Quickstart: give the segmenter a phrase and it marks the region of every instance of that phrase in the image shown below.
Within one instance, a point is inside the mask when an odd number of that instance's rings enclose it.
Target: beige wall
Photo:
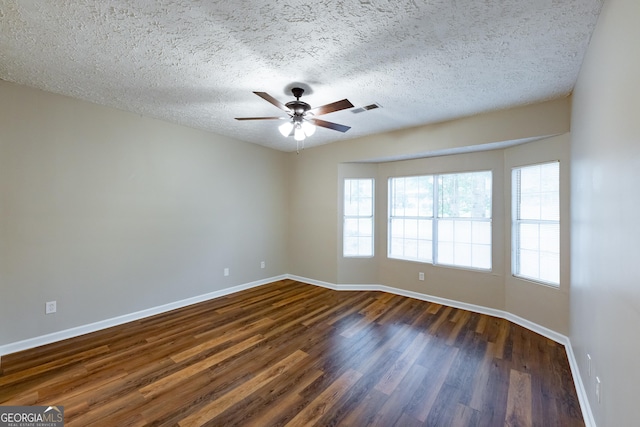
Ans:
[[[19,86],[0,81],[0,346],[6,344],[154,307],[287,272],[288,182],[285,154],[227,138]],[[44,316],[45,301],[57,300],[58,313]],[[223,277],[223,268],[230,268],[230,277]],[[266,261],[266,269],[260,269],[260,261]]]
[[[610,0],[605,2],[594,33],[575,89],[572,120],[572,242],[571,339],[582,377],[598,426],[630,426],[639,424],[640,369],[637,364],[640,353],[640,228],[638,220],[640,208],[640,53],[638,42],[640,38],[640,3],[636,0]],[[595,375],[601,379],[602,389],[601,404],[595,398]],[[592,376],[587,375],[586,353],[592,355]]]

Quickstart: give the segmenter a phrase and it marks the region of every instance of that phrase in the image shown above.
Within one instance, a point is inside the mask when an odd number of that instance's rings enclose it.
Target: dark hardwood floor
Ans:
[[[382,292],[338,292],[290,280],[285,280],[65,341],[2,357],[0,381],[0,405],[64,405],[65,426],[201,425],[222,426],[462,426],[584,426],[564,346],[505,320]]]

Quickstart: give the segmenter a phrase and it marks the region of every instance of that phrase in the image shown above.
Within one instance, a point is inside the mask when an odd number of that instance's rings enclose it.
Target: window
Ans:
[[[559,162],[554,162],[517,168],[512,170],[512,204],[513,208],[512,221],[512,265],[514,275],[520,277],[559,287],[560,272],[559,175]]]
[[[492,202],[492,175],[490,171],[408,177],[394,177],[389,180],[389,226],[388,257],[393,258],[438,264],[491,270],[491,224]]]
[[[433,186],[434,176],[418,176],[416,177],[390,178],[390,192],[389,247],[388,251],[389,257],[424,262],[432,262],[433,256]]]
[[[373,200],[374,179],[345,179],[344,184],[344,207],[343,230],[343,255],[346,257],[369,257],[373,256],[373,227],[374,221],[373,214],[374,198]]]
[[[491,250],[492,186],[492,175],[490,171],[463,173],[442,175],[438,176],[438,192],[437,263],[449,265],[490,270],[492,265]]]

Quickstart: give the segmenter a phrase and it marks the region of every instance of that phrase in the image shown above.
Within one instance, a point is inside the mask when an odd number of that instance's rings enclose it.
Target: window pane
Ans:
[[[416,219],[407,219],[406,221],[405,219],[404,237],[410,239],[417,239],[418,237],[418,220]]]
[[[404,210],[405,199],[404,192],[404,178],[395,178],[390,180],[389,190],[390,198],[390,206],[391,216],[404,216],[405,211]]]
[[[422,240],[427,240],[431,241],[432,239],[433,231],[432,220],[418,220],[418,238]]]
[[[559,255],[560,250],[559,233],[559,224],[542,224],[539,226],[540,244],[540,251]]]
[[[433,242],[430,240],[418,240],[418,260],[428,261],[432,261]]]
[[[405,179],[405,191],[404,195],[405,199],[405,216],[418,216],[418,208],[420,200],[420,195],[419,191],[420,187],[420,181],[418,177],[409,177]]]
[[[404,239],[400,238],[392,238],[390,241],[389,256],[393,258],[402,258],[404,254]]]
[[[404,235],[404,224],[405,220],[403,219],[392,219],[390,223],[390,234],[392,238],[402,238]]]
[[[492,176],[490,171],[479,172],[439,175],[439,217],[478,218],[491,218]]]
[[[429,262],[432,258],[432,221],[428,220],[402,219],[393,219],[390,223],[390,233],[389,257]]]
[[[344,215],[349,216],[356,216],[358,213],[358,196],[357,189],[353,187],[355,187],[354,180],[345,180],[344,207]]]
[[[520,249],[536,250],[535,251],[539,250],[539,225],[535,224],[521,223],[519,226],[520,233],[519,235]]]
[[[441,242],[454,242],[454,221],[450,220],[438,220],[438,240]]]
[[[372,256],[373,254],[372,250],[373,246],[373,244],[372,237],[359,237],[358,240],[358,255],[361,256]]]
[[[491,269],[491,223],[488,221],[473,221],[463,219],[459,220],[438,220],[438,259],[437,263],[440,264],[487,269]]]
[[[454,221],[454,238],[455,242],[462,243],[471,243],[471,221]]]
[[[538,193],[531,193],[527,194],[522,194],[520,200],[520,208],[519,206],[520,214],[519,219],[532,219],[537,220],[541,219],[541,195]]]
[[[438,240],[438,263],[443,264],[450,265],[454,265],[454,246],[453,242],[444,241]]]
[[[491,269],[491,246],[482,244],[478,245],[473,244],[472,249],[472,262],[471,266],[475,268],[484,269]]]
[[[454,264],[460,266],[471,266],[471,244],[467,243],[463,243],[455,242],[454,245]]]
[[[523,276],[533,278],[539,277],[539,251],[521,250],[520,253],[520,274]]]
[[[356,219],[345,219],[344,224],[344,236],[347,237],[357,236],[358,234],[358,220]]]
[[[404,239],[404,254],[403,252],[404,257],[411,260],[415,260],[418,259],[418,241],[415,239]]]
[[[559,283],[559,254],[541,253],[540,258],[540,279],[547,282],[555,283]]]
[[[540,194],[540,219],[547,220],[559,221],[559,194],[556,190],[556,192],[544,192]]]
[[[356,237],[344,237],[343,240],[343,250],[344,256],[357,256],[358,254],[358,238]]]
[[[491,223],[486,221],[480,222],[481,221],[472,222],[472,241],[476,244],[480,244],[491,245]]]

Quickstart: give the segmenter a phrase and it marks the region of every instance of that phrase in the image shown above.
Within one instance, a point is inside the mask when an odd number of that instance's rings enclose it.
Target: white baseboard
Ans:
[[[235,286],[163,305],[108,319],[32,338],[0,346],[0,357],[9,354],[56,342],[112,327],[152,316],[212,299],[238,292],[244,290],[256,287],[286,278],[288,276],[283,275]]]
[[[290,279],[338,291],[380,291],[466,310],[505,319],[561,344],[565,347],[586,427],[596,427],[587,396],[569,338],[554,331],[513,314],[500,310],[410,291],[377,284],[336,284],[288,274],[260,280],[232,287],[163,305],[73,328],[0,346],[0,356],[25,350],[75,337],[159,314],[201,302],[224,296],[284,279]]]
[[[577,394],[579,399],[584,420],[586,427],[596,427],[596,423],[588,399],[585,387],[580,374],[578,364],[570,341],[567,337],[567,343],[565,346]]]

